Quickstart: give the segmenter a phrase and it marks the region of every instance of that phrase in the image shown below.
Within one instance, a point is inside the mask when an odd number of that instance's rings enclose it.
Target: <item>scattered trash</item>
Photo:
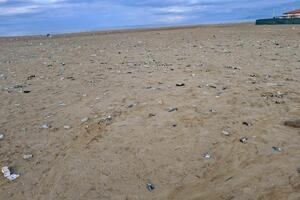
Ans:
[[[87,117],[85,117],[81,119],[81,122],[84,123],[88,121],[90,119]]]
[[[207,84],[205,85],[208,87],[210,87],[216,89],[217,87],[213,85]]]
[[[63,75],[65,70],[64,67],[64,65],[66,64],[62,63],[59,69],[59,71],[58,75],[61,76]]]
[[[224,66],[224,67],[229,69],[240,70],[240,68],[231,66]]]
[[[107,115],[109,116],[105,117],[105,120],[112,120],[112,116],[111,115]]]
[[[61,106],[65,106],[66,105],[63,101],[59,101],[58,105]]]
[[[50,126],[46,123],[42,125],[41,128],[46,129],[50,128],[48,127]]]
[[[295,128],[300,128],[300,119],[295,119],[297,120],[288,120],[284,122],[284,125],[287,126]]]
[[[128,108],[132,108],[135,104],[130,104],[126,107]]]
[[[25,86],[21,85],[16,85],[12,87],[15,89],[21,89]]]
[[[221,96],[223,93],[221,90],[220,92],[218,92],[216,96],[217,98]]]
[[[260,95],[263,97],[268,98],[268,97],[273,98],[284,98],[282,97],[289,95],[286,93],[282,93],[279,91],[275,92],[277,93],[266,92]],[[280,85],[276,84],[274,85],[278,86]]]
[[[282,98],[288,94],[286,93],[282,93],[279,91],[277,91],[277,93],[271,95],[271,97]]]
[[[147,183],[146,188],[147,186],[147,188],[150,192],[154,190],[155,188],[155,186],[151,183]]]
[[[68,77],[65,78],[71,80],[72,80],[72,81],[76,79],[72,76],[68,76]]]
[[[23,92],[23,88],[26,86],[22,85],[15,85],[13,88],[18,91],[21,92]]]
[[[0,80],[4,80],[8,78],[3,74],[0,74]]]
[[[112,117],[113,116],[109,115],[105,117],[100,119],[98,123],[99,124],[103,124],[108,125],[112,123]]]
[[[226,136],[230,136],[230,133],[224,130],[223,129],[222,134]]]
[[[246,126],[252,126],[252,123],[244,121],[242,124]]]
[[[31,80],[36,77],[35,75],[31,75],[27,77],[27,80]]]
[[[232,176],[225,179],[226,182],[232,179],[234,177]]]
[[[19,174],[11,173],[11,171],[7,166],[3,166],[5,167],[2,167],[2,172],[5,178],[6,178],[11,181],[12,181],[19,177]]]
[[[227,86],[223,86],[222,89],[223,90],[225,90],[229,88]]]
[[[177,83],[176,86],[179,87],[185,86],[185,84],[183,83]]]
[[[209,109],[209,112],[214,113],[218,112],[217,111],[213,109]]]
[[[169,108],[168,112],[171,112],[178,111],[178,108],[174,107],[175,108]]]
[[[4,134],[2,133],[0,133],[0,141],[4,139]]]
[[[279,147],[273,146],[272,148],[274,151],[281,152],[283,151],[283,149]]]
[[[276,41],[274,40],[273,40],[272,43],[277,46],[280,44]]]
[[[276,99],[275,104],[284,104],[286,102],[284,101],[277,101]]]
[[[149,112],[148,117],[152,117],[157,116],[155,114],[151,113],[150,114]]]
[[[246,143],[247,143],[248,138],[247,137],[244,137],[240,138],[239,142],[240,140],[240,142],[245,144]]]
[[[64,125],[64,127],[63,125],[64,129],[70,129],[72,127],[68,125]]]
[[[24,156],[23,154],[23,159],[26,160],[28,160],[32,158],[34,156],[31,154],[25,154]]]
[[[203,157],[206,159],[211,159],[211,155],[207,152],[203,154]]]

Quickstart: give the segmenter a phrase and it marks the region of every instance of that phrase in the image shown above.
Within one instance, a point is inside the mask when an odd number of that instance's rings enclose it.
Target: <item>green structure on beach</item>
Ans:
[[[284,13],[284,15],[282,16],[265,19],[260,19],[256,20],[256,25],[272,25],[289,24],[299,24],[300,26],[300,9],[296,10],[295,10],[288,12]]]

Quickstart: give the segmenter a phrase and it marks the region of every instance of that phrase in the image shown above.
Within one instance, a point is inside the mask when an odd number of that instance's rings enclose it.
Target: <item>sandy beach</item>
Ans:
[[[230,24],[161,29],[99,32],[45,36],[7,37],[0,38],[0,132],[4,137],[0,141],[0,159],[1,167],[7,166],[20,176],[13,182],[0,175],[0,200],[74,200],[89,199],[120,200],[165,199],[186,200],[300,200],[300,128],[283,125],[285,121],[300,119],[300,26],[257,26],[250,24]]]

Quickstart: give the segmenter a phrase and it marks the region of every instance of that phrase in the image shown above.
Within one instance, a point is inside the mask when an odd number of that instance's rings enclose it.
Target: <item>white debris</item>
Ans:
[[[88,121],[90,119],[87,117],[85,117],[81,119],[82,124],[83,123]]]
[[[58,105],[61,106],[65,106],[66,105],[63,101],[59,101]]]
[[[214,109],[209,109],[209,112],[214,113],[218,112]]]
[[[224,130],[222,132],[223,135],[229,136],[230,134],[230,133]]]
[[[246,137],[242,137],[241,139],[240,137],[240,142],[245,144],[246,143],[247,143],[248,138]]]
[[[72,127],[68,125],[64,125],[64,127],[63,125],[64,129],[70,129]]]
[[[282,152],[284,150],[280,147],[277,147],[276,146],[272,147],[273,150],[278,152]]]
[[[0,133],[0,140],[3,140],[4,138],[4,134]]]
[[[207,152],[203,154],[203,157],[206,159],[210,159],[211,157],[211,155]]]
[[[25,154],[24,156],[23,154],[23,159],[28,160],[32,158],[34,156],[31,154]]]
[[[50,128],[48,127],[50,126],[46,123],[42,125],[41,128],[46,129]]]
[[[5,178],[6,178],[11,181],[12,181],[19,177],[19,174],[15,174],[10,172],[9,168],[7,166],[3,166],[5,167],[2,167],[2,172]]]
[[[6,78],[7,77],[3,74],[0,74],[0,80],[5,80]]]

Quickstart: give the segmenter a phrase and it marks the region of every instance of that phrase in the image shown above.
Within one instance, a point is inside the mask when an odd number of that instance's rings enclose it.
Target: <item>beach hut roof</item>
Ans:
[[[291,11],[284,13],[285,14],[300,14],[300,9],[295,10]]]

